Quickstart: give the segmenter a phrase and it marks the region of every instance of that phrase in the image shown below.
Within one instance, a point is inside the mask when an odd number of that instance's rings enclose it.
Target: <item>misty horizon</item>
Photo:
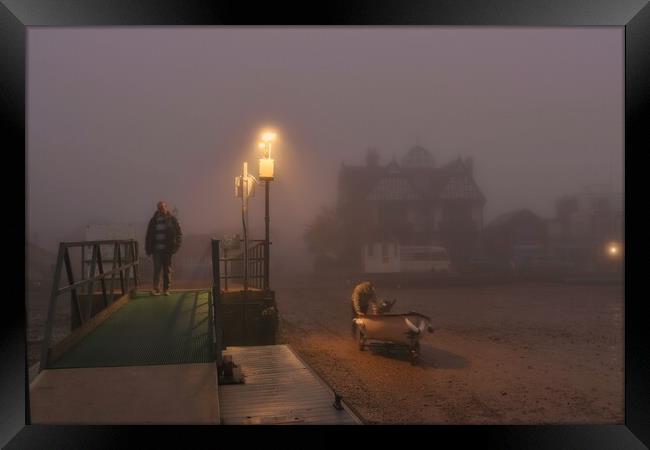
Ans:
[[[27,104],[27,205],[28,237],[48,247],[78,229],[97,222],[146,224],[161,198],[178,209],[185,234],[206,234],[223,230],[238,232],[241,226],[240,201],[234,194],[234,180],[245,160],[256,175],[259,152],[254,143],[263,127],[275,126],[280,138],[274,150],[277,176],[271,187],[271,238],[288,253],[305,255],[301,232],[322,206],[334,206],[339,165],[363,165],[367,148],[376,148],[383,164],[402,157],[416,143],[430,150],[438,167],[460,156],[473,158],[475,179],[486,197],[485,222],[513,209],[526,208],[545,218],[553,217],[556,198],[581,191],[588,185],[604,185],[623,195],[623,28],[451,28],[447,27],[353,28],[137,28],[32,28],[28,29]],[[263,236],[263,188],[259,186],[249,208],[253,236]]]

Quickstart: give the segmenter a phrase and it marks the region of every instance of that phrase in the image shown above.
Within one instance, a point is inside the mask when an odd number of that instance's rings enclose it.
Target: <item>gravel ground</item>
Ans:
[[[281,317],[281,340],[291,345],[362,417],[366,423],[397,424],[601,424],[624,423],[624,394],[623,285],[568,285],[548,283],[509,284],[478,287],[446,287],[415,289],[378,288],[379,297],[398,299],[394,312],[418,311],[431,317],[435,331],[422,339],[421,364],[412,367],[406,354],[359,351],[350,333],[350,295],[352,287],[343,283],[316,281],[303,277],[283,285],[276,280],[276,294]],[[29,292],[28,343],[30,365],[38,360],[49,292]],[[63,306],[57,313],[56,336],[65,334],[68,327],[69,309]]]
[[[367,351],[361,352],[350,335],[349,298],[352,287],[320,283],[305,279],[288,287],[275,287],[281,318],[281,339],[292,346],[368,423],[395,424],[620,424],[624,422],[624,396],[623,285],[571,285],[548,283],[532,283],[469,287],[444,287],[420,289],[378,288],[379,297],[398,299],[393,312],[418,311],[431,317],[435,331],[422,339],[421,364],[412,367],[406,354]]]

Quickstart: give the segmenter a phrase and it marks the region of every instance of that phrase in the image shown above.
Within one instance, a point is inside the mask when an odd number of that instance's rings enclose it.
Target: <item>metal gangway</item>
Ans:
[[[359,419],[317,374],[310,369],[289,346],[268,342],[264,345],[239,345],[232,333],[227,333],[228,311],[238,302],[228,300],[226,295],[238,292],[232,283],[228,290],[221,288],[229,279],[225,267],[233,263],[220,248],[220,241],[214,238],[211,243],[212,261],[212,285],[203,289],[173,290],[169,296],[155,296],[139,288],[141,261],[136,240],[92,241],[60,243],[39,365],[30,381],[29,412],[31,424],[298,424],[302,423],[351,424],[360,423]],[[251,246],[250,271],[258,277],[246,291],[264,293],[262,268],[259,242]],[[236,367],[241,379],[228,383],[227,370]],[[66,315],[69,319],[68,329],[57,328],[56,322]]]

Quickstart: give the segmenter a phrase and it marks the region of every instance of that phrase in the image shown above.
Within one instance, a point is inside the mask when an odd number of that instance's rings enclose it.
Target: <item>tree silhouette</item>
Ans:
[[[309,251],[318,258],[325,257],[335,259],[339,257],[342,248],[343,236],[343,230],[335,210],[333,207],[323,206],[321,210],[308,225],[303,237]]]

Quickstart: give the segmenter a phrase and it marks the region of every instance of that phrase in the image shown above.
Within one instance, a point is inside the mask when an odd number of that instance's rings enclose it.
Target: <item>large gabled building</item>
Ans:
[[[354,166],[342,164],[339,172],[338,185],[337,214],[345,230],[345,252],[344,259],[356,267],[360,267],[361,253],[365,245],[380,242],[396,242],[400,245],[441,245],[447,249],[453,261],[460,262],[475,252],[483,222],[483,210],[486,200],[474,179],[473,164],[470,158],[458,158],[438,168],[430,152],[419,145],[411,148],[399,162],[395,158],[389,164],[381,165],[376,150],[368,150],[365,165]]]

